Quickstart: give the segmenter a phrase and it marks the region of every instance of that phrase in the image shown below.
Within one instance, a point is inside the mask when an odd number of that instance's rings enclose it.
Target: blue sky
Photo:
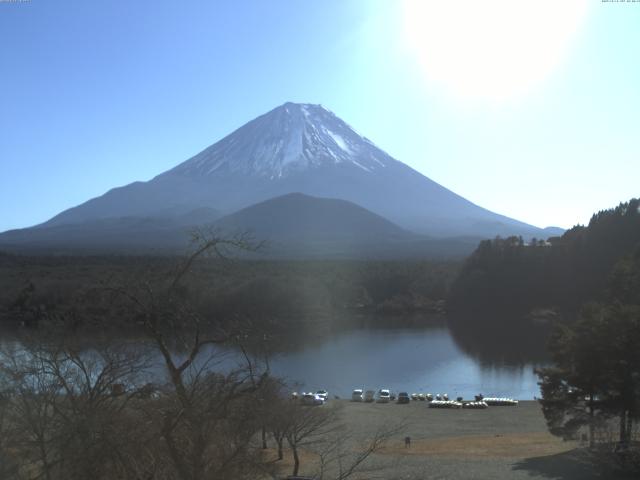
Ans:
[[[148,179],[186,159],[248,121],[286,101],[322,103],[394,157],[481,206],[539,226],[584,224],[593,212],[640,194],[640,2],[619,3],[571,0],[566,3],[485,1],[474,4],[459,1],[454,12],[439,2],[354,0],[292,1],[29,1],[0,2],[0,231],[35,224],[116,186]]]

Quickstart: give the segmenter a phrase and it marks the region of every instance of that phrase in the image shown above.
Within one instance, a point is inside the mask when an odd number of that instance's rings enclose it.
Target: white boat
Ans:
[[[502,397],[486,397],[482,400],[489,406],[518,406],[518,401],[514,399]]]
[[[486,402],[482,401],[474,401],[470,402],[463,402],[462,407],[462,408],[469,409],[484,409],[488,408],[488,404]]]
[[[429,408],[442,408],[457,409],[462,408],[463,404],[459,402],[450,400],[446,401],[447,400],[434,400],[428,404]]]

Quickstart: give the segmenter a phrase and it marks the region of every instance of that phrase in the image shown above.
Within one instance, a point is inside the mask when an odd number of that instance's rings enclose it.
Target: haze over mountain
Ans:
[[[414,239],[420,236],[402,229],[391,222],[353,203],[343,200],[318,198],[298,193],[292,193],[264,201],[217,220],[214,225],[222,230],[230,232],[236,231],[240,232],[251,230],[257,238],[274,239],[287,239],[307,241],[341,238],[359,241],[384,242],[391,240]]]
[[[184,214],[167,217],[138,217],[134,216],[98,218],[75,223],[11,230],[0,234],[0,249],[10,251],[73,254],[77,254],[112,252],[121,252],[146,254],[183,252],[188,245],[191,238],[190,231],[199,226],[213,224],[220,216],[218,212],[212,209],[201,208]]]
[[[150,254],[180,253],[188,249],[192,231],[201,227],[226,237],[233,237],[240,234],[263,244],[257,252],[242,255],[263,258],[418,258],[454,258],[469,255],[480,241],[479,237],[433,238],[407,231],[378,215],[346,200],[318,198],[298,193],[293,193],[266,200],[221,218],[212,210],[203,209],[172,218],[134,217],[105,218],[64,225],[10,231],[0,235],[0,248],[17,251],[55,252],[69,254],[123,253]]]
[[[18,237],[13,233],[11,238],[25,241],[37,231],[53,228],[60,232],[94,228],[100,222],[115,225],[123,222],[130,228],[138,218],[142,225],[150,219],[171,228],[198,223],[199,212],[208,212],[204,217],[208,221],[212,220],[211,209],[217,212],[215,216],[226,215],[272,198],[296,192],[318,197],[346,200],[387,219],[403,229],[433,237],[517,235],[544,237],[558,232],[544,230],[481,208],[438,184],[384,152],[331,112],[320,105],[286,103],[248,123],[188,160],[146,182],[137,182],[110,190],[105,194],[61,213],[37,227],[22,230]],[[2,234],[0,243],[7,243],[8,234]]]
[[[451,239],[431,238],[404,230],[386,219],[348,201],[313,197],[298,193],[292,193],[264,201],[222,218],[214,223],[214,227],[231,234],[250,231],[255,238],[266,240],[265,254],[284,257],[296,256],[307,257],[348,257],[352,258],[381,257],[389,258],[410,257],[454,257],[465,256],[473,250],[479,239],[462,237]]]

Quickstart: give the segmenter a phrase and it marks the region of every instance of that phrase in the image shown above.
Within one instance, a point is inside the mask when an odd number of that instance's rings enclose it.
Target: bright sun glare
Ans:
[[[406,0],[404,4],[404,28],[409,48],[414,52],[428,80],[440,84],[456,96],[500,101],[522,95],[543,81],[563,59],[585,18],[588,6],[586,0],[530,0],[526,1],[508,0],[458,0],[454,1]]]

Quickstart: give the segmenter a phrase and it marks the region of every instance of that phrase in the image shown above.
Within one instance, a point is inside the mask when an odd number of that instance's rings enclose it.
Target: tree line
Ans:
[[[601,301],[584,305],[576,321],[567,325],[558,325],[551,336],[549,346],[553,362],[552,366],[539,370],[543,412],[551,432],[564,438],[577,438],[579,434],[585,437],[592,451],[600,456],[601,462],[636,474],[640,472],[640,369],[640,260],[640,247],[617,263],[609,279]]]
[[[184,292],[201,313],[219,319],[252,318],[256,327],[270,333],[289,333],[308,329],[339,328],[359,320],[353,318],[363,313],[370,317],[417,312],[435,312],[444,299],[459,266],[458,262],[404,261],[269,261],[243,260],[214,257],[200,260],[184,283]],[[111,302],[106,302],[95,294],[104,283],[127,283],[133,278],[145,277],[150,284],[161,284],[167,271],[172,268],[176,258],[168,257],[71,257],[26,257],[7,255],[0,258],[0,325],[25,324],[35,328],[46,323],[48,311],[73,311],[78,321],[96,324],[112,322],[122,316]]]
[[[535,308],[552,308],[566,317],[573,318],[585,302],[602,297],[609,275],[617,262],[632,251],[640,242],[640,200],[633,199],[614,208],[595,213],[587,226],[575,226],[560,237],[553,237],[545,241],[535,240],[526,243],[521,237],[498,238],[483,241],[466,261],[452,284],[448,298],[448,308],[461,316],[468,312],[489,314],[499,321],[502,327],[508,328],[507,321],[524,323],[529,319],[525,316]]]

